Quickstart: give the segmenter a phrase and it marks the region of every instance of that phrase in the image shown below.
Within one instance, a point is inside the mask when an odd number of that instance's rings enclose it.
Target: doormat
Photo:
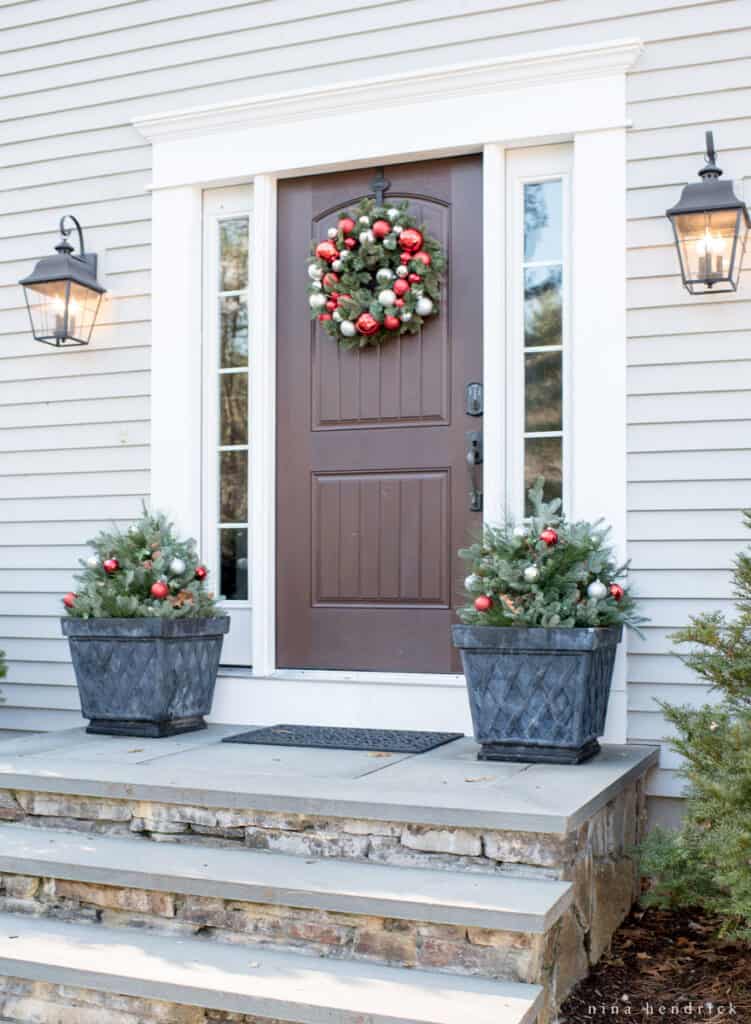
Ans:
[[[224,738],[221,742],[247,744],[372,751],[412,754],[423,753],[463,737],[464,733],[430,732],[280,724],[250,731]]]

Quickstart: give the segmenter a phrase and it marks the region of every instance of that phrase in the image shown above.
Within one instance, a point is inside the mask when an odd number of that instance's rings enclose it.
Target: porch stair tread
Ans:
[[[350,961],[317,960],[304,956],[188,938],[166,937],[149,933],[0,914],[0,974],[56,984],[67,984],[116,994],[135,996],[307,1024],[463,1024],[467,1019],[477,1024],[533,1024],[542,999],[540,986],[414,971]]]
[[[272,852],[172,844],[148,843],[140,838],[105,837],[16,824],[0,825],[0,872],[42,876],[84,882],[332,911],[537,934],[545,933],[571,904],[572,885],[561,881],[389,865],[324,858],[313,859]]]

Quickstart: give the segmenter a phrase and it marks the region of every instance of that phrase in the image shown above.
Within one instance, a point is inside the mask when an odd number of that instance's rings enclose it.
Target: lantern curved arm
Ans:
[[[79,244],[79,257],[85,257],[85,249],[81,224],[75,216],[70,214],[64,214],[60,220],[59,229],[62,237],[66,239],[72,232],[74,228],[65,226],[65,221],[68,220],[72,221],[78,234]]]

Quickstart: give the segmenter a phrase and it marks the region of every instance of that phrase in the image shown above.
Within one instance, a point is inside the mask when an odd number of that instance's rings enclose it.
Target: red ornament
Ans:
[[[395,316],[389,315],[384,316],[384,327],[389,330],[395,330],[399,328],[401,324],[401,322],[399,318]]]
[[[475,609],[479,612],[487,612],[493,605],[492,598],[486,595],[480,595],[475,599],[474,604]]]
[[[367,312],[360,315],[355,322],[356,329],[361,334],[365,336],[371,336],[378,332],[381,324],[369,313]]]
[[[163,600],[169,595],[169,588],[167,584],[162,581],[156,581],[150,588],[151,595],[158,600]]]
[[[553,528],[548,527],[541,532],[539,539],[543,541],[548,547],[557,545],[559,538],[557,533]]]
[[[412,258],[411,254],[407,252],[403,252],[400,256],[400,260],[403,264],[407,264]]]
[[[427,252],[423,251],[419,251],[415,253],[414,258],[417,261],[421,262],[424,266],[429,267],[432,261],[431,256]]]
[[[413,228],[407,228],[400,233],[399,238],[399,245],[401,249],[408,253],[412,254],[418,252],[421,248],[423,244],[423,236],[421,232]]]
[[[616,583],[611,583],[608,588],[611,596],[613,597],[616,602],[620,602],[624,596],[625,590],[620,584]]]
[[[102,564],[103,569],[109,574],[112,574],[118,571],[119,567],[119,561],[115,558],[110,558],[105,560]]]
[[[409,290],[409,284],[403,278],[399,278],[393,282],[392,289],[398,297],[403,297]]]
[[[208,574],[208,570],[203,566],[198,566],[195,571],[195,578],[201,581],[205,579]]]
[[[74,607],[76,599],[76,594],[71,592],[67,592],[62,599],[62,600],[65,607],[70,609]]]
[[[400,298],[396,298],[398,299],[395,299],[394,306],[398,308],[402,308],[405,304],[404,299]]]
[[[335,245],[330,241],[322,241],[316,246],[315,255],[320,259],[327,261],[329,263],[338,258],[339,253]]]
[[[330,321],[332,318],[331,314],[327,312],[328,313],[322,313],[318,315],[318,321],[323,322]]]
[[[409,273],[407,280],[411,283],[419,283],[422,279],[420,275],[416,273]]]
[[[324,287],[331,289],[338,283],[339,277],[336,273],[332,272],[327,272],[323,278],[323,283]]]
[[[380,240],[382,239],[391,232],[391,225],[388,221],[381,219],[374,221],[371,229],[375,238]]]
[[[329,299],[326,303],[326,307],[327,311],[332,312],[337,308],[337,301],[333,299]]]
[[[357,239],[349,237],[344,240],[344,244],[347,249],[351,250],[355,248],[358,244]]]
[[[355,229],[355,221],[349,217],[343,217],[338,222],[338,229],[344,234],[349,234]]]
[[[338,305],[341,305],[344,300],[351,300],[351,295],[347,293],[342,293],[337,295],[337,299]]]

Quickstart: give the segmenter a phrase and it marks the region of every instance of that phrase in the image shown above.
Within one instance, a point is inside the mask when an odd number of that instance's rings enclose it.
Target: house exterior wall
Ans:
[[[700,609],[729,607],[729,564],[744,539],[739,509],[751,503],[751,363],[743,325],[749,310],[748,280],[736,296],[693,299],[682,289],[664,210],[698,169],[705,127],[714,127],[722,166],[731,178],[751,177],[751,152],[746,141],[751,123],[751,10],[746,0],[689,3],[685,0],[548,0],[473,0],[460,6],[444,0],[365,0],[355,13],[340,0],[274,0],[256,3],[208,0],[32,0],[0,7],[0,45],[3,55],[0,95],[0,643],[10,658],[0,717],[3,728],[54,729],[81,723],[75,686],[56,616],[83,544],[104,523],[131,519],[149,492],[150,147],[131,125],[132,118],[155,112],[384,74],[413,69],[638,35],[646,49],[628,80],[628,313],[628,532],[633,582],[652,621],[644,642],[631,639],[628,670],[629,736],[634,741],[659,741],[667,730],[654,698],[698,703],[707,693],[672,654],[668,633]],[[100,254],[109,297],[90,349],[58,353],[33,343],[16,280],[54,243],[57,219],[70,210],[84,223],[87,246]],[[669,798],[681,793],[674,756],[666,749],[652,784],[652,795]],[[181,415],[181,394],[175,394],[175,415]]]

